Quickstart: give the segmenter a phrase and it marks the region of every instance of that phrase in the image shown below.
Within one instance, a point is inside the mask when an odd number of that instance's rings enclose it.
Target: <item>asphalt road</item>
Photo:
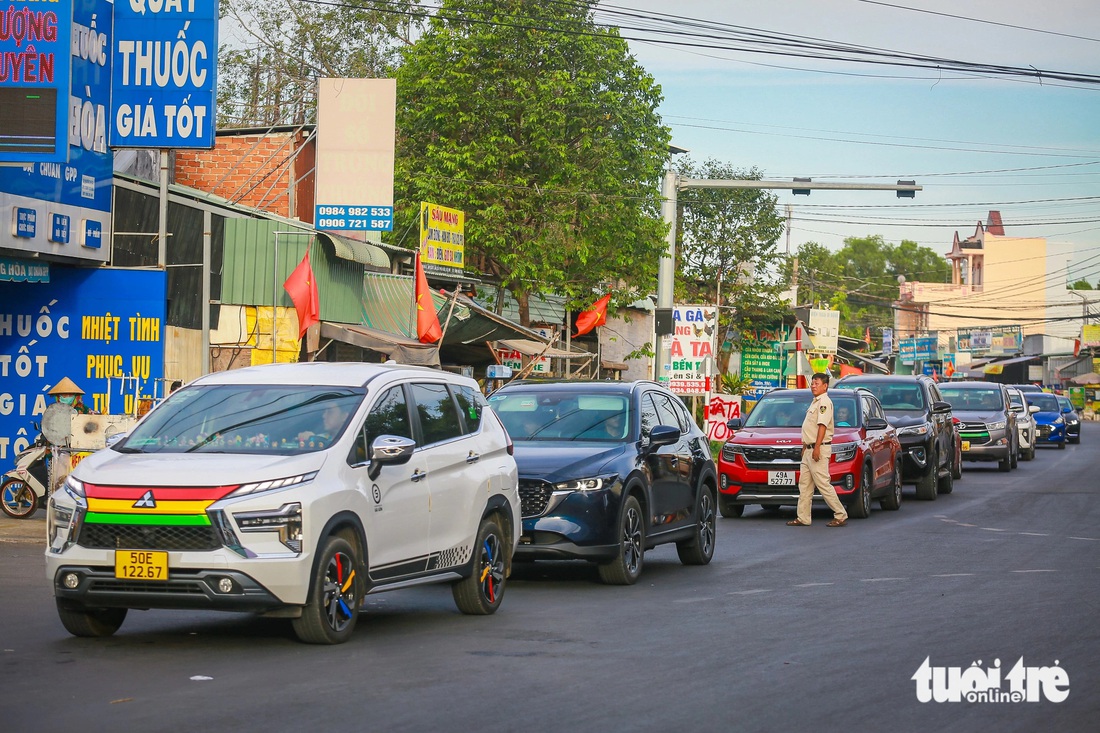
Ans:
[[[839,529],[826,528],[824,510],[809,528],[794,528],[754,508],[741,519],[720,519],[717,556],[707,568],[682,568],[672,547],[650,551],[640,584],[622,589],[599,585],[594,569],[579,563],[537,564],[515,576],[495,617],[464,617],[456,611],[447,587],[430,587],[373,596],[351,643],[336,647],[312,647],[295,642],[287,622],[244,615],[162,611],[132,612],[116,637],[97,640],[70,638],[57,619],[38,542],[25,524],[0,521],[0,729],[7,731],[272,731],[320,729],[347,731],[983,731],[1097,731],[1100,708],[1100,497],[1100,424],[1088,423],[1081,446],[1041,450],[1036,460],[1004,475],[991,464],[968,464],[953,494],[917,503],[909,486],[900,512],[881,511]],[[1025,666],[1060,667],[1068,681],[1061,684],[1053,672],[1028,672],[1033,683],[1045,676],[1066,700],[1026,702],[919,702],[914,676],[928,657],[931,667],[1001,667],[1000,690],[1010,691],[1010,671],[1022,656]]]

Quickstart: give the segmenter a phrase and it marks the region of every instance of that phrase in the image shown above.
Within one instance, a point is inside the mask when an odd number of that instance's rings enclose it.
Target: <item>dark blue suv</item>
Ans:
[[[706,435],[696,424],[678,396],[654,382],[516,381],[491,394],[488,401],[513,438],[522,509],[522,532],[516,560],[583,559],[597,563],[603,583],[625,585],[634,583],[642,571],[644,551],[665,542],[675,542],[680,560],[687,565],[709,564],[715,548],[717,475]]]

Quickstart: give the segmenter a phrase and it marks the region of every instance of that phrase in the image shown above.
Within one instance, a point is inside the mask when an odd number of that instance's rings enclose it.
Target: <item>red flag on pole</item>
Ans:
[[[299,340],[303,337],[310,326],[320,322],[319,315],[319,294],[311,265],[308,247],[304,257],[284,283],[284,287],[294,305],[298,315],[300,329]]]
[[[436,343],[442,336],[442,332],[432,297],[421,262],[419,252],[416,257],[415,276],[416,326],[418,340],[422,343]]]
[[[607,310],[611,295],[607,294],[594,303],[592,307],[588,310],[583,311],[578,314],[575,320],[576,331],[575,336],[581,336],[606,323]]]

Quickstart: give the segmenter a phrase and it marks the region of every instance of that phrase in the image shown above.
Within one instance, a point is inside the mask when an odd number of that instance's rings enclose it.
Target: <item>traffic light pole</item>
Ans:
[[[911,198],[923,188],[912,181],[898,181],[896,185],[884,184],[830,182],[814,182],[809,179],[797,179],[793,181],[725,179],[691,179],[681,178],[672,170],[666,172],[662,181],[662,196],[661,211],[663,220],[670,227],[666,239],[666,250],[659,261],[657,295],[657,310],[671,309],[673,305],[673,287],[675,275],[675,247],[677,223],[677,191],[684,189],[706,189],[739,188],[762,190],[767,189],[788,189],[800,194],[807,194],[812,190],[881,191],[895,191],[898,197]],[[664,334],[654,333],[654,380],[660,382],[668,369],[662,344]]]

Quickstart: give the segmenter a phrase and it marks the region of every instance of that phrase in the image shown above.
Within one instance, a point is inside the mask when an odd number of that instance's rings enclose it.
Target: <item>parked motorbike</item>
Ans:
[[[0,490],[0,508],[8,516],[19,519],[28,518],[39,508],[45,508],[48,495],[49,474],[48,465],[50,449],[41,433],[31,445],[17,455],[15,467],[3,474]]]

